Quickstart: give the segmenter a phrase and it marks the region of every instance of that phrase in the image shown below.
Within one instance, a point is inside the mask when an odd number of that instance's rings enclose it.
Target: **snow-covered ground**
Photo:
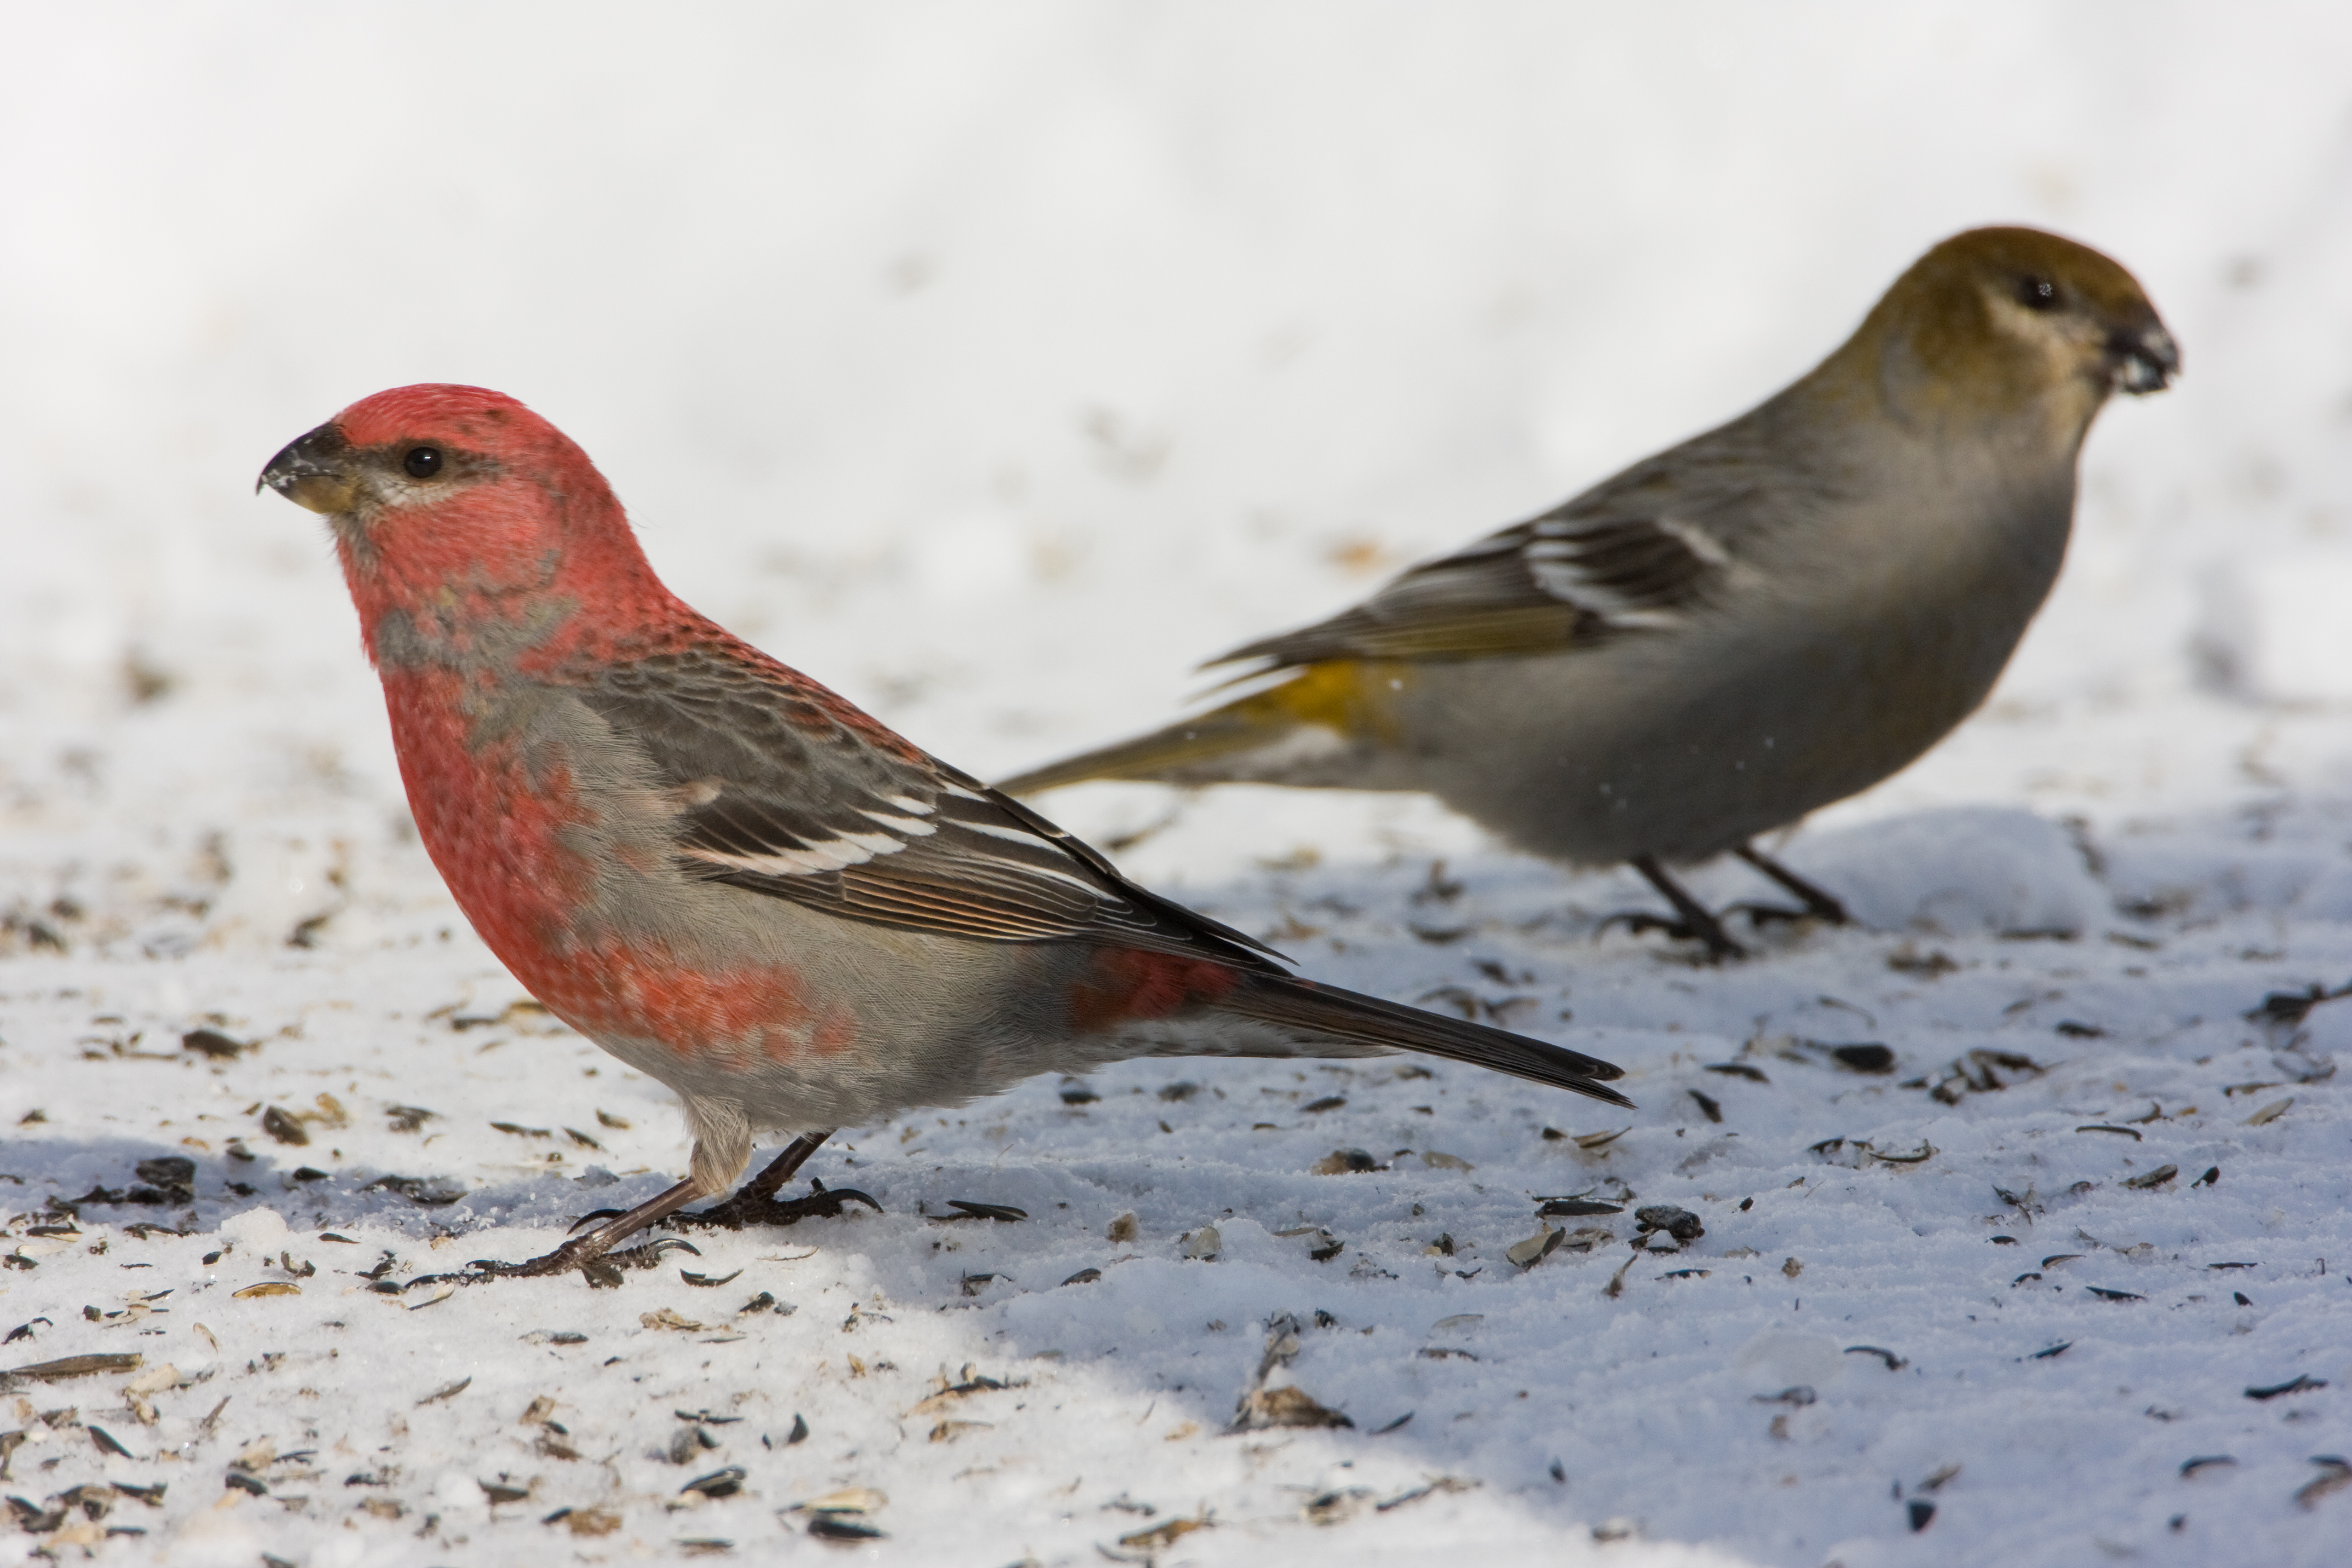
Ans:
[[[2352,978],[2352,16],[2337,5],[1373,5],[13,6],[0,74],[0,1367],[136,1355],[138,1367],[0,1389],[0,1557],[234,1565],[737,1560],[1402,1563],[1467,1547],[1498,1562],[1817,1565],[2339,1563],[2352,1518],[2352,1001],[2250,1020],[2264,996]],[[1645,889],[1513,857],[1426,801],[1090,787],[1045,803],[1150,882],[1276,941],[1316,975],[1551,1037],[1625,1066],[1630,1114],[1445,1064],[1141,1064],[845,1134],[811,1170],[881,1205],[772,1233],[716,1234],[607,1292],[573,1279],[396,1293],[377,1284],[549,1247],[572,1215],[666,1185],[685,1154],[668,1096],[530,1009],[459,919],[410,833],[375,695],[317,521],[250,487],[277,447],[363,394],[412,380],[470,380],[520,395],[583,441],[631,503],[656,563],[688,598],[970,769],[1000,773],[1162,718],[1194,690],[1193,660],[1342,605],[1400,564],[1515,519],[1768,393],[1824,352],[1927,243],[1986,220],[2055,226],[2133,267],[2186,348],[2184,381],[2101,420],[2066,578],[1990,705],[1929,760],[1793,836],[1786,857],[1853,899],[1868,930],[1772,930],[1757,961],[1711,972],[1600,923]],[[1353,1424],[1231,1428],[1246,1401]],[[1632,1245],[1653,1205],[1687,1210],[1701,1233]],[[1721,867],[1696,878],[1711,900],[1766,890]],[[1555,1197],[1622,1209],[1544,1218]]]

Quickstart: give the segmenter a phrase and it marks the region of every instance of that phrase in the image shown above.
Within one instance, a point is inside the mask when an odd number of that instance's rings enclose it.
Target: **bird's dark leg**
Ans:
[[[1741,844],[1733,849],[1734,854],[1793,895],[1803,904],[1806,912],[1831,924],[1846,924],[1851,917],[1841,901],[1748,844]]]
[[[735,1195],[703,1211],[677,1215],[671,1223],[677,1226],[701,1226],[740,1229],[746,1225],[790,1225],[803,1217],[840,1215],[845,1202],[861,1202],[879,1212],[880,1205],[867,1194],[853,1189],[827,1189],[819,1182],[813,1183],[813,1192],[799,1200],[778,1201],[774,1194],[834,1133],[801,1135]]]
[[[1745,950],[1727,934],[1717,918],[1703,907],[1665,871],[1654,856],[1633,857],[1629,863],[1647,879],[1675,910],[1677,918],[1673,921],[1641,913],[1612,916],[1603,925],[1622,920],[1633,931],[1658,930],[1682,940],[1698,941],[1706,946],[1707,963],[1745,956]]]

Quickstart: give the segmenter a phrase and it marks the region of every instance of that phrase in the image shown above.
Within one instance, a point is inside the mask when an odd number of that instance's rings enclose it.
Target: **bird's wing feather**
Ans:
[[[1542,653],[1594,647],[1622,635],[1664,629],[1682,623],[1724,584],[1736,565],[1712,517],[1730,497],[1677,495],[1678,487],[1661,483],[1653,460],[1549,511],[1487,537],[1461,551],[1408,570],[1363,604],[1318,625],[1247,645],[1212,662],[1217,665],[1257,658],[1280,668],[1339,658],[1449,659]]]
[[[802,681],[747,647],[723,652],[667,653],[604,668],[578,688],[583,700],[649,758],[674,809],[672,831],[680,864],[691,875],[854,919],[908,929],[1003,942],[1094,941],[1225,962],[1279,973],[1264,944],[1131,884],[1096,851],[1020,804],[931,758],[834,694]]]

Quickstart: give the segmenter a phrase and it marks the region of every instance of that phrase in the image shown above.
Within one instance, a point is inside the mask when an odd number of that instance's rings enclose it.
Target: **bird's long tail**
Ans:
[[[1349,1046],[1402,1047],[1474,1065],[1628,1107],[1633,1103],[1604,1083],[1622,1077],[1622,1069],[1612,1064],[1535,1039],[1326,985],[1287,977],[1254,976],[1223,1004],[1236,1013],[1304,1035]]]
[[[1381,700],[1387,691],[1371,667],[1354,661],[1332,661],[1299,668],[1277,683],[1148,734],[1076,755],[1003,780],[998,786],[1009,794],[1026,795],[1086,781],[1110,780],[1191,785],[1248,782],[1311,785],[1358,782],[1362,770],[1337,765],[1367,741],[1388,729]]]

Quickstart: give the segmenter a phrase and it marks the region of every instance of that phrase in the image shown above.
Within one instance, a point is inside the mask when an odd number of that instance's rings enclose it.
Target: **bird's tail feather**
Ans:
[[[1287,977],[1255,977],[1223,1002],[1227,1008],[1266,1023],[1351,1044],[1408,1048],[1574,1091],[1616,1105],[1629,1107],[1633,1103],[1603,1083],[1622,1077],[1622,1070],[1612,1064],[1531,1038],[1329,986]]]
[[[1255,775],[1232,765],[1234,761],[1265,745],[1270,737],[1264,718],[1242,711],[1244,703],[1231,705],[1144,735],[1073,756],[1003,781],[997,787],[1011,795],[1027,795],[1081,782],[1105,780],[1176,784],[1205,784],[1247,780]]]
[[[1026,795],[1080,782],[1106,780],[1191,785],[1251,782],[1310,785],[1357,782],[1362,768],[1334,766],[1366,737],[1386,732],[1385,714],[1378,709],[1389,688],[1371,685],[1366,668],[1350,661],[1337,661],[1282,672],[1276,683],[1146,735],[1090,751],[1003,780],[997,787],[1011,795]]]

